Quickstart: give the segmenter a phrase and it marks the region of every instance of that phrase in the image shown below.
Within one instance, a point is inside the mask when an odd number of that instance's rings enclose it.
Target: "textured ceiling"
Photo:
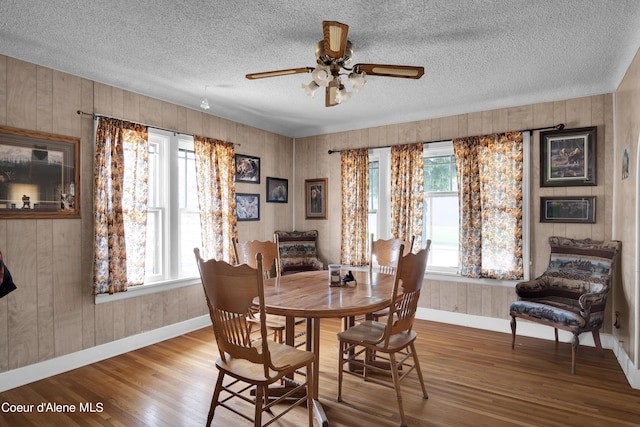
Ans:
[[[640,3],[636,0],[559,0],[305,1],[297,0],[257,1],[116,0],[108,1],[64,0],[1,0],[0,7],[0,54],[23,60],[198,110],[206,89],[212,114],[291,137],[306,136],[463,113],[614,92],[640,45]],[[354,46],[353,63],[374,63],[425,66],[425,75],[419,80],[370,76],[367,85],[347,103],[329,108],[324,107],[324,94],[318,93],[314,100],[306,96],[300,86],[310,81],[309,73],[249,81],[243,76],[247,73],[315,65],[315,43],[322,39],[322,20],[339,21],[349,25],[349,39]]]

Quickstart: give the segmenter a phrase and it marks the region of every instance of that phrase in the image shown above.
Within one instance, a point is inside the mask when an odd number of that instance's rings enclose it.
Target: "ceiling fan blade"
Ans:
[[[404,78],[419,79],[424,73],[424,67],[412,66],[389,65],[377,64],[357,64],[353,66],[353,70],[359,73],[364,72],[368,75]]]
[[[345,49],[347,45],[348,25],[333,21],[323,21],[324,49],[324,54],[334,59],[339,59],[344,57]]]
[[[335,106],[339,104],[336,99],[337,92],[339,88],[337,84],[334,84],[334,82],[332,82],[326,87],[325,94],[325,105],[326,107],[330,107]]]
[[[246,79],[257,79],[264,78],[281,76],[295,74],[311,73],[315,69],[311,67],[304,67],[302,68],[298,68],[279,70],[264,72],[246,74]]]

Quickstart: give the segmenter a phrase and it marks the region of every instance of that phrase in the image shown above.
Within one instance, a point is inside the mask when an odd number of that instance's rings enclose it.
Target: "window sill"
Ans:
[[[463,283],[471,283],[481,285],[508,287],[512,287],[523,280],[501,280],[482,278],[470,278],[462,277],[454,273],[450,273],[431,271],[427,271],[424,277],[428,280]]]
[[[481,278],[481,279],[461,277],[452,271],[447,272],[434,270],[427,270],[424,277],[428,280],[462,283],[471,283],[479,285],[483,285],[507,287],[513,288],[518,283],[525,280],[501,280]],[[344,264],[341,270],[366,271],[370,270],[368,266],[352,267]]]
[[[94,297],[94,304],[100,304],[105,303],[157,293],[194,285],[201,284],[200,277],[193,277],[152,283],[129,287],[126,291],[113,294],[99,294]]]

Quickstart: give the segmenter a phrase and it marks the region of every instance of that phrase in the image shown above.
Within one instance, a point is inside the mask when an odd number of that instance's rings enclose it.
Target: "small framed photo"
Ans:
[[[260,158],[241,154],[235,154],[235,182],[242,182],[258,184],[260,183]]]
[[[327,203],[328,199],[327,188],[327,178],[320,178],[316,179],[309,179],[305,180],[305,205],[306,219],[327,219]]]
[[[597,184],[596,177],[596,127],[580,128],[540,132],[540,154],[541,158],[540,183],[541,187],[566,186],[584,186]]]
[[[266,177],[266,201],[276,203],[288,203],[288,180],[280,178]]]
[[[0,219],[47,219],[80,218],[80,181],[80,138],[52,134],[43,132],[0,126]]]
[[[236,193],[236,203],[237,221],[256,221],[260,220],[260,195],[258,194]]]
[[[589,197],[541,197],[540,208],[540,222],[569,223],[595,223],[595,212],[596,196]]]

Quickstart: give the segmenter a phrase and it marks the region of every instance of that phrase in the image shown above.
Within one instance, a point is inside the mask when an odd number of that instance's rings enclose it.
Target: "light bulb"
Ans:
[[[352,92],[347,92],[344,86],[345,85],[341,85],[336,93],[335,99],[337,104],[341,104],[349,101],[352,96]]]
[[[201,103],[200,106],[202,109],[207,110],[211,107],[210,106],[207,98],[204,98]]]
[[[327,87],[333,79],[333,77],[330,72],[330,67],[322,65],[318,65],[312,72],[312,77],[314,81],[320,86]]]
[[[308,85],[303,84],[301,85],[307,95],[313,98],[315,93],[319,87],[319,86],[316,82],[312,80]]]
[[[357,74],[359,73],[352,73],[354,72],[350,73],[348,77],[349,81],[352,85],[353,89],[354,92],[358,92],[362,89],[366,82],[366,76],[364,72]]]

